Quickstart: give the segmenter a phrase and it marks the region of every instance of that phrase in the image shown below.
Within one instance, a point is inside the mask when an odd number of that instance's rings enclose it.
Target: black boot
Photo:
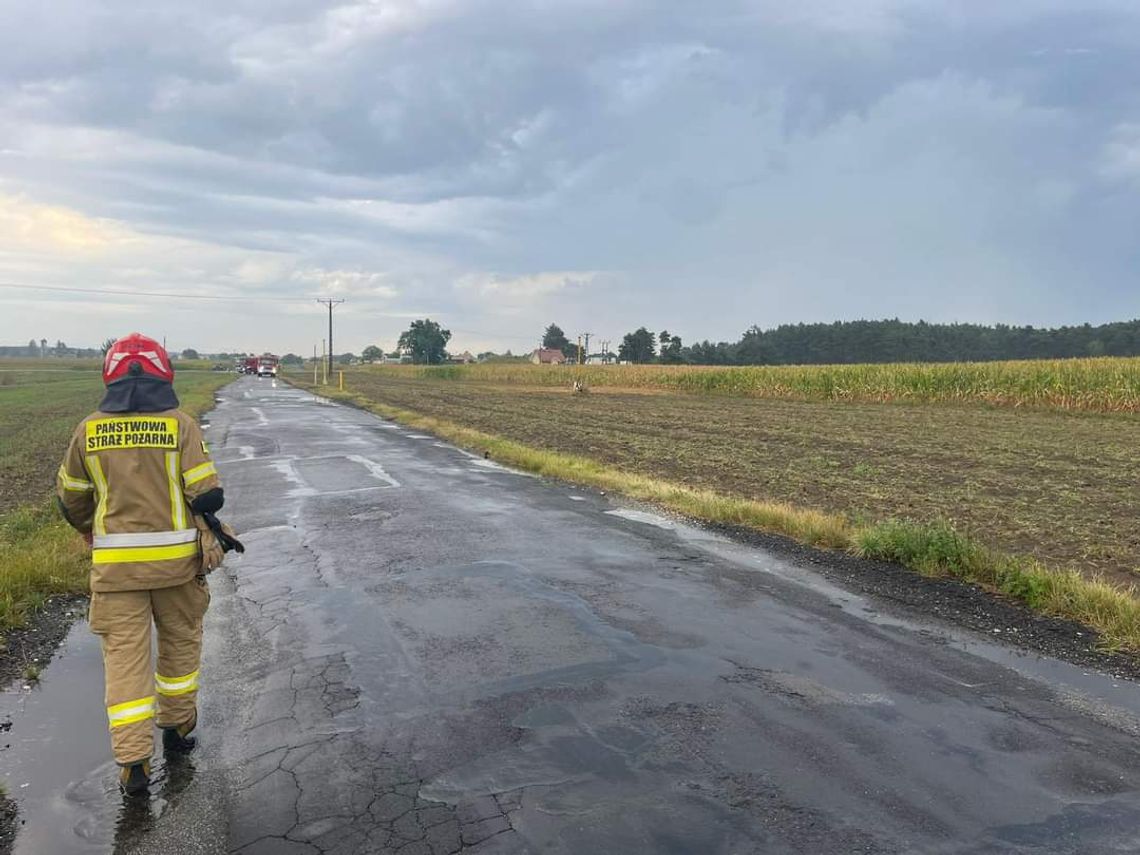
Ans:
[[[197,741],[196,737],[189,735],[196,727],[196,717],[189,722],[175,727],[163,728],[163,744],[164,752],[168,754],[188,754],[195,748]]]
[[[123,793],[129,796],[138,796],[148,792],[150,777],[150,761],[144,761],[137,763],[120,767],[120,788]]]

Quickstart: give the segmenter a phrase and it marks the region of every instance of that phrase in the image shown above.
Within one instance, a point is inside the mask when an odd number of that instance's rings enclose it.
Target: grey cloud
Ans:
[[[547,271],[611,271],[606,287],[615,326],[647,322],[729,337],[747,323],[862,314],[1046,322],[1135,313],[1127,295],[1135,255],[1128,227],[1140,213],[1140,186],[1119,172],[1121,130],[1139,122],[1140,10],[1125,2],[896,3],[889,0],[807,0],[797,3],[584,0],[555,4],[506,2],[279,3],[125,4],[88,0],[45,13],[30,3],[0,35],[0,151],[0,186],[153,231],[298,256],[299,264],[402,276],[401,299],[442,311],[458,304],[451,284],[467,275],[533,276]],[[561,292],[536,299],[534,318],[556,309],[572,324],[588,310]],[[500,329],[493,305],[463,305],[472,326]],[[103,134],[77,153],[67,149],[84,127]]]

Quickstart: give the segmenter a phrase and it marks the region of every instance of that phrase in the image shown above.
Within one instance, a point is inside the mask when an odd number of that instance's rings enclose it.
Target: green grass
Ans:
[[[1070,570],[1050,569],[1029,557],[1008,555],[989,549],[958,532],[947,522],[919,523],[901,520],[890,520],[855,531],[853,551],[865,557],[896,562],[932,576],[948,576],[978,585],[1020,601],[1037,611],[1078,621],[1097,630],[1106,648],[1140,651],[1140,602],[1134,589],[1124,589]]]
[[[89,563],[88,554],[79,536],[60,519],[49,498],[54,489],[54,477],[74,426],[98,406],[103,388],[97,368],[87,363],[59,372],[41,372],[7,368],[8,363],[0,360],[0,632],[20,626],[53,595],[86,592]],[[182,371],[176,374],[176,387],[184,410],[197,415],[212,407],[214,391],[233,377],[222,373]]]
[[[780,534],[813,546],[841,550],[869,558],[894,562],[928,575],[953,577],[1021,602],[1040,612],[1077,621],[1097,631],[1103,649],[1140,652],[1140,602],[1134,588],[1117,586],[1070,569],[1053,569],[1030,557],[1011,555],[988,547],[957,530],[947,520],[919,521],[900,519],[855,522],[848,514],[815,510],[786,503],[737,497],[612,467],[586,456],[544,449],[379,401],[372,395],[337,391],[333,386],[314,389],[330,397],[348,401],[416,429],[430,432],[464,447],[487,453],[498,462],[537,474],[560,479],[650,502],[693,518]],[[299,386],[314,387],[294,378]]]

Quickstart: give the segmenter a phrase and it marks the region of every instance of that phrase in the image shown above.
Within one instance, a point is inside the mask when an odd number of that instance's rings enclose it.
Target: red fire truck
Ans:
[[[259,377],[276,377],[278,372],[279,362],[279,358],[275,355],[266,353],[257,358],[256,363],[256,372]]]
[[[273,354],[266,353],[259,356],[249,356],[239,357],[236,361],[236,370],[241,374],[265,377],[276,377],[279,365],[279,358]]]

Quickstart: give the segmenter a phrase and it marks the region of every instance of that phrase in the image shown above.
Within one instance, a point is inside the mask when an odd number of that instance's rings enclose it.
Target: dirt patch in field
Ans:
[[[949,519],[957,528],[1000,550],[1035,556],[1054,567],[1069,567],[1126,582],[1140,579],[1140,515],[1136,495],[1140,464],[1140,417],[1133,414],[1101,414],[991,408],[980,406],[806,402],[702,395],[566,394],[554,390],[347,374],[347,387],[374,399],[546,449],[588,457],[618,468],[744,498],[786,501],[802,507],[842,513],[859,522],[898,517],[920,520]]]

